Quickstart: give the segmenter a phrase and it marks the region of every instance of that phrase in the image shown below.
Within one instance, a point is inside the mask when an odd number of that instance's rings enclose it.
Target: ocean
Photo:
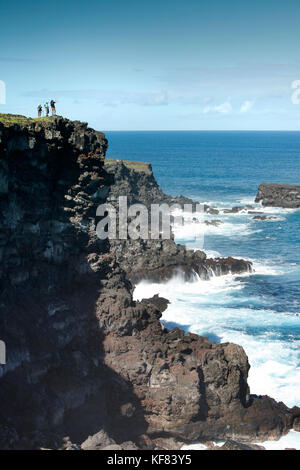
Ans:
[[[264,182],[300,184],[300,132],[221,132],[217,131],[147,132],[106,132],[109,143],[108,157],[151,162],[155,178],[165,192],[174,196],[182,194],[193,199],[221,209],[221,214],[205,216],[205,220],[221,220],[221,224],[217,226],[208,225],[199,237],[199,225],[192,224],[176,230],[176,241],[192,249],[202,249],[210,256],[232,256],[253,261],[254,273],[237,276],[214,277],[209,281],[196,279],[192,282],[185,282],[179,276],[164,284],[142,282],[135,288],[135,299],[150,297],[158,292],[172,302],[163,315],[163,321],[170,326],[179,326],[184,329],[205,336],[216,342],[233,342],[243,346],[250,361],[249,383],[252,394],[267,394],[289,406],[300,405],[300,210],[273,208],[263,208],[254,202],[259,184]],[[222,209],[244,204],[251,204],[256,210],[277,217],[273,220],[253,220],[254,215],[245,213],[230,214],[222,213]],[[299,449],[300,441],[296,432]]]

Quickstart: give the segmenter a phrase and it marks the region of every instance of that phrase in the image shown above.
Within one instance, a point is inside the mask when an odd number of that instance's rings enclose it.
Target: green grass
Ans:
[[[6,114],[0,113],[0,123],[4,124],[6,126],[11,126],[16,124],[19,125],[27,125],[31,123],[37,122],[46,123],[44,122],[49,122],[51,121],[51,117],[31,118],[27,118],[26,116],[10,114]]]
[[[142,172],[148,174],[152,174],[150,164],[145,162],[139,161],[132,161],[122,160],[122,163],[128,168],[137,172]],[[108,165],[114,164],[116,161],[116,159],[105,159],[105,164]]]
[[[38,122],[51,122],[52,118],[51,120],[51,116],[47,116],[49,117],[32,118],[30,118],[31,121]]]

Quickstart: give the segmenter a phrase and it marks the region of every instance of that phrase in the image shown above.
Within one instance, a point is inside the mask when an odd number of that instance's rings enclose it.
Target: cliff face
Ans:
[[[115,159],[105,159],[105,167],[106,171],[114,176],[114,183],[110,188],[109,200],[112,202],[117,202],[119,195],[127,195],[128,200],[128,204],[141,203],[147,206],[151,204],[159,204],[163,203],[172,204],[184,204],[193,203],[192,200],[184,196],[172,197],[174,196],[167,195],[162,191],[154,177],[151,164],[144,162],[119,160]]]
[[[120,264],[132,281],[137,282],[142,279],[160,282],[170,280],[179,270],[183,275],[184,279],[188,280],[192,279],[195,273],[203,279],[208,279],[213,275],[221,275],[231,273],[240,273],[252,270],[252,263],[231,258],[208,259],[203,251],[196,251],[188,250],[183,246],[175,243],[173,239],[165,239],[152,240],[149,233],[149,240],[122,240],[112,241],[111,246]],[[158,185],[154,177],[151,165],[143,162],[123,161],[110,159],[105,161],[105,169],[112,177],[113,183],[110,187],[107,201],[117,207],[119,195],[127,195],[128,204],[142,203],[150,210],[151,204],[179,204],[182,209],[185,204],[193,204],[193,210],[196,210],[195,203],[190,199],[183,196],[174,197],[164,193]],[[209,211],[209,207],[205,205],[204,210]]]
[[[0,277],[1,281],[0,304],[0,338],[6,342],[8,363],[0,368],[0,448],[33,448],[48,445],[59,447],[65,435],[80,445],[90,434],[107,431],[116,443],[131,439],[143,446],[152,445],[143,435],[171,435],[185,440],[231,436],[235,434],[250,438],[256,435],[280,434],[291,426],[295,413],[267,398],[250,397],[247,384],[248,360],[242,348],[234,344],[217,345],[195,335],[185,335],[181,330],[167,331],[159,321],[161,313],[151,300],[136,303],[132,301],[132,285],[120,261],[117,246],[98,240],[95,231],[95,216],[97,205],[106,199],[113,185],[113,177],[103,168],[107,142],[104,135],[88,128],[86,124],[56,117],[47,121],[27,122],[18,125],[0,126]]]
[[[112,272],[109,247],[100,243],[94,231],[95,204],[107,190],[109,181],[103,167],[103,163],[107,142],[104,135],[88,129],[87,125],[58,118],[46,123],[29,123],[21,126],[0,127],[1,179],[1,209],[0,222],[1,244],[1,307],[0,320],[1,336],[7,347],[7,365],[1,368],[1,408],[0,413],[2,424],[13,428],[21,435],[29,435],[33,431],[44,432],[62,423],[67,412],[80,406],[94,393],[98,393],[104,405],[105,399],[103,380],[101,341],[95,341],[94,335],[100,333],[95,314],[95,305],[102,280],[106,280],[108,272]],[[4,446],[8,444],[3,431]]]
[[[263,183],[259,187],[255,202],[261,202],[263,206],[269,206],[287,208],[300,208],[300,186],[283,184]]]

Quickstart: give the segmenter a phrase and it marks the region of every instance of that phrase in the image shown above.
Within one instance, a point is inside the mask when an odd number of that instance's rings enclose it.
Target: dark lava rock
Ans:
[[[128,199],[128,204],[141,203],[147,206],[151,204],[160,204],[165,203],[169,205],[176,204],[183,206],[185,204],[191,204],[195,205],[194,201],[184,196],[178,196],[176,197],[165,194],[159,186],[154,177],[151,164],[137,161],[130,161],[115,159],[105,159],[105,170],[114,177],[114,183],[111,187],[108,202],[117,202],[120,195],[126,195]]]
[[[266,216],[257,216],[253,217],[253,220],[259,220],[263,221],[270,220],[278,220],[278,217],[274,216],[268,216],[264,215]]]
[[[298,432],[300,432],[300,417],[299,417],[295,419],[293,425],[293,429]]]
[[[206,208],[205,206],[205,212],[210,214],[213,215],[217,215],[221,212],[219,210],[213,207],[211,207],[207,206]]]
[[[204,223],[208,226],[213,226],[217,227],[221,225],[223,222],[220,220],[214,220],[208,221],[210,220],[205,220]]]
[[[247,444],[239,442],[237,442],[233,440],[227,440],[224,445],[216,449],[216,447],[214,450],[228,451],[237,450],[247,451],[248,450],[252,451],[253,450],[265,450],[265,448],[261,446],[253,444]]]
[[[222,211],[226,214],[227,213],[238,213],[245,208],[242,206],[236,206],[230,209],[224,209],[224,211]]]
[[[184,444],[184,442],[176,440],[176,439],[171,437],[167,438],[159,437],[161,438],[157,438],[153,439],[153,441],[158,448],[164,450],[180,450]]]
[[[287,208],[300,208],[300,186],[298,185],[277,184],[271,183],[264,183],[259,186],[258,193],[256,197],[255,202],[261,202],[263,206],[269,206]]]
[[[153,298],[143,299],[143,301],[151,303],[153,305],[158,308],[159,311],[162,312],[166,310],[170,302],[169,301],[169,300],[159,296],[158,294],[157,294],[152,297]]]
[[[95,450],[112,445],[115,445],[116,443],[107,433],[106,431],[102,430],[92,436],[89,436],[81,445],[81,449],[86,450]]]

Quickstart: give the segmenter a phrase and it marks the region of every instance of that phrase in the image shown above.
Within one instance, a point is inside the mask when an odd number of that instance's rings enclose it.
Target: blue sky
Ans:
[[[1,27],[0,32],[0,79],[6,83],[6,104],[0,104],[0,111],[35,116],[37,104],[53,98],[58,100],[57,112],[72,119],[88,121],[92,127],[103,130],[220,130],[298,130],[300,126],[300,106],[292,103],[292,82],[300,80],[299,29],[300,0],[265,0],[261,1],[227,0],[109,0],[76,0],[27,0],[16,2],[0,2]]]

